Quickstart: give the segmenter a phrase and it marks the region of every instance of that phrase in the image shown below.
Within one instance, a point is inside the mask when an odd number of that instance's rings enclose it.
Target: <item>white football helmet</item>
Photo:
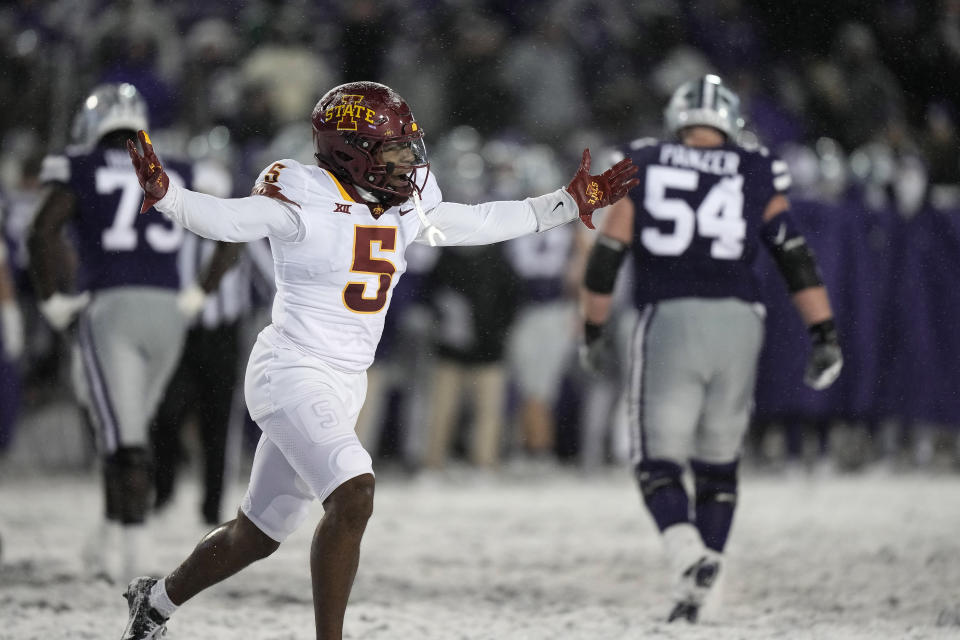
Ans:
[[[699,79],[687,82],[676,89],[664,111],[665,126],[671,135],[677,135],[681,129],[689,126],[700,125],[713,127],[724,133],[728,139],[736,139],[744,125],[744,121],[740,116],[740,99],[734,92],[724,85],[721,79],[716,75],[708,74]]]
[[[74,118],[72,136],[74,144],[86,148],[92,148],[105,135],[116,130],[146,130],[148,126],[148,109],[145,101],[137,89],[130,83],[100,84],[86,97],[80,110]]]

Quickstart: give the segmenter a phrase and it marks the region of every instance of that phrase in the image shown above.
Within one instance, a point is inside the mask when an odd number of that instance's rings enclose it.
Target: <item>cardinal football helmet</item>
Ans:
[[[326,93],[314,108],[312,119],[315,154],[318,164],[342,179],[370,192],[385,206],[400,205],[425,186],[429,168],[422,130],[415,120],[409,106],[395,91],[384,85],[372,82],[354,82],[337,86]]]
[[[664,111],[665,126],[670,134],[677,135],[681,129],[690,126],[700,125],[713,127],[724,133],[728,139],[736,139],[745,123],[740,116],[740,101],[736,93],[723,84],[722,80],[716,75],[709,74],[697,79],[683,84],[674,92],[670,101]]]
[[[137,89],[130,83],[100,84],[86,97],[80,110],[74,118],[72,133],[73,143],[84,148],[93,148],[102,137],[114,131],[123,130],[135,131],[148,129],[148,113],[147,104]]]

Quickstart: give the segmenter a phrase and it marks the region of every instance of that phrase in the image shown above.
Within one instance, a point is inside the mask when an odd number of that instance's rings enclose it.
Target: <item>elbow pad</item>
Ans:
[[[789,211],[784,211],[765,223],[761,228],[761,236],[786,281],[790,294],[804,289],[823,285],[823,280],[814,255],[796,225]]]
[[[593,247],[589,256],[586,268],[584,283],[586,289],[594,293],[603,294],[610,294],[613,290],[618,272],[629,246],[621,242],[607,236],[600,235]]]

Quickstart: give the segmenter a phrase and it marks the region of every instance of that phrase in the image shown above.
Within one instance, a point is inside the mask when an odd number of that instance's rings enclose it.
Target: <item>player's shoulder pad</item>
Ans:
[[[56,182],[69,183],[71,176],[71,160],[69,156],[65,154],[51,154],[43,158],[39,175],[39,179],[41,183]]]
[[[282,159],[270,164],[260,173],[250,195],[263,195],[300,208],[304,199],[306,185],[308,177],[306,169],[299,161],[291,159]]]
[[[788,163],[759,143],[755,138],[748,138],[739,142],[738,146],[752,157],[752,162],[758,167],[765,167],[769,172],[774,191],[779,194],[783,194],[788,191],[792,183],[792,179]]]

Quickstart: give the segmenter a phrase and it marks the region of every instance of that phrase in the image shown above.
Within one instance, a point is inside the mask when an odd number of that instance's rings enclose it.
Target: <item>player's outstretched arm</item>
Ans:
[[[154,207],[186,228],[205,238],[229,242],[246,242],[266,237],[293,241],[301,236],[300,216],[294,208],[300,206],[295,202],[257,196],[232,199],[224,199],[188,190],[171,183],[145,131],[140,130],[137,136],[144,152],[142,156],[132,141],[128,141],[127,148],[144,194],[141,214]]]
[[[442,202],[424,214],[424,226],[416,241],[423,243],[450,245],[478,245],[499,242],[535,232],[542,232],[570,222],[580,217],[588,227],[593,228],[591,218],[593,211],[618,201],[640,181],[635,176],[638,170],[629,159],[625,159],[599,175],[590,175],[590,151],[585,149],[580,166],[569,184],[550,193],[520,201],[507,201],[489,202],[472,205]],[[438,231],[432,241],[428,235],[430,228]]]

